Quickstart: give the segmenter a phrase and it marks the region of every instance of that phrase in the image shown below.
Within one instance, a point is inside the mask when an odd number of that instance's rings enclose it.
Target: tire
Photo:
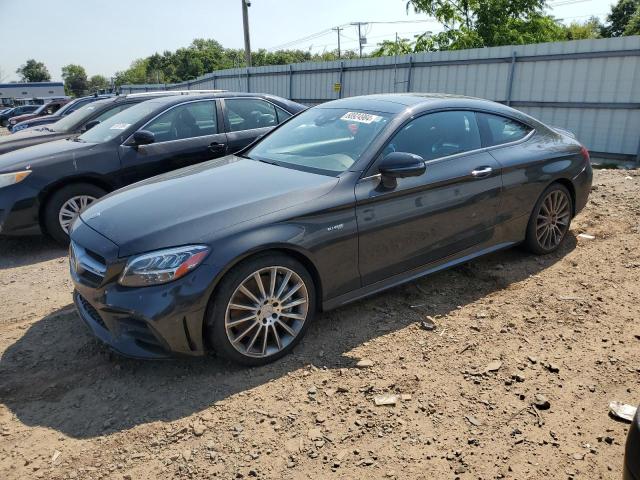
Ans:
[[[569,190],[564,186],[555,182],[545,189],[536,203],[528,223],[524,245],[527,250],[538,255],[544,255],[556,251],[562,244],[570,227],[573,214],[573,201]]]
[[[92,184],[84,183],[78,183],[65,186],[55,192],[49,199],[44,207],[43,216],[43,221],[46,232],[51,237],[57,242],[63,245],[68,245],[69,241],[69,237],[67,232],[61,223],[61,211],[64,207],[68,207],[67,203],[73,199],[86,197],[88,200],[85,206],[91,203],[95,200],[105,195],[107,192],[101,188]],[[69,222],[69,226],[75,218],[74,216]],[[68,215],[63,218],[68,218]]]
[[[304,335],[315,314],[316,306],[315,286],[312,277],[302,264],[289,256],[279,253],[263,253],[243,261],[233,268],[225,275],[213,296],[207,313],[205,334],[209,343],[218,355],[237,363],[249,366],[265,365],[280,358],[290,352]],[[264,291],[260,293],[255,274],[260,276]],[[255,297],[253,300],[239,289],[243,286]],[[296,305],[288,308],[280,307],[285,302]],[[275,281],[271,282],[273,269],[276,269]],[[296,291],[289,296],[287,294],[301,283]],[[234,305],[246,308],[233,308]],[[284,279],[288,282],[283,286]]]

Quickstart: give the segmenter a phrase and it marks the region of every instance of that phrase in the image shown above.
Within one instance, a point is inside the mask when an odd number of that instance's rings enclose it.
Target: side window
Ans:
[[[292,114],[283,109],[279,107],[276,107],[278,124],[282,123],[283,122],[292,116]]]
[[[395,152],[406,152],[419,155],[425,160],[431,160],[472,150],[481,148],[480,136],[474,113],[470,111],[447,111],[428,114],[415,119],[406,125],[394,136],[385,149],[384,154]]]
[[[186,103],[170,109],[143,127],[143,129],[153,132],[156,138],[156,142],[160,142],[184,139],[210,135],[218,133],[215,101],[210,100],[208,101],[202,101]]]
[[[238,98],[236,99],[225,99],[225,106],[230,125],[230,131],[240,131],[272,126],[277,125],[278,119],[275,106],[263,100],[250,98]]]
[[[515,120],[496,115],[477,112],[478,118],[482,132],[484,146],[492,146],[499,145],[519,140],[523,138],[531,132],[532,128]]]

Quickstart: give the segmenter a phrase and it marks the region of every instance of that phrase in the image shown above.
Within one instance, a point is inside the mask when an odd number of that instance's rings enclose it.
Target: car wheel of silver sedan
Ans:
[[[302,337],[313,315],[315,308],[315,288],[311,277],[305,267],[296,260],[285,255],[277,253],[260,255],[243,262],[231,270],[223,279],[213,300],[212,314],[208,318],[209,341],[217,352],[230,359],[248,365],[259,365],[268,363],[286,354]]]

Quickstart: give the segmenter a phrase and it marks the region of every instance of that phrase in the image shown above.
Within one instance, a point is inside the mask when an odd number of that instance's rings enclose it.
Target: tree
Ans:
[[[109,88],[110,84],[109,80],[105,77],[101,75],[94,75],[88,79],[88,86],[87,88],[90,93],[93,93],[99,90],[103,90]]]
[[[35,59],[28,59],[26,63],[16,70],[16,73],[20,75],[22,81],[29,82],[44,82],[52,80],[49,73],[44,63],[36,61]]]
[[[583,23],[573,22],[564,28],[567,41],[568,40],[593,39],[601,37],[601,32],[604,27],[597,17],[592,17]]]
[[[175,52],[165,51],[161,54],[157,53],[145,58],[135,60],[127,70],[115,73],[115,85],[149,83],[172,83],[192,80],[203,75],[217,70],[241,67],[246,66],[244,56],[244,49],[226,49],[219,43],[213,39],[195,39],[187,48],[179,48]],[[327,51],[320,54],[313,54],[308,51],[300,50],[288,50],[268,51],[264,49],[252,52],[253,66],[276,65],[314,61],[329,61],[338,59],[337,50]],[[357,53],[353,51],[343,51],[341,58],[357,58]]]
[[[414,47],[411,41],[405,38],[401,38],[396,41],[388,40],[384,40],[382,43],[378,44],[378,48],[371,53],[372,57],[388,56],[399,55],[403,55],[411,53],[414,51]]]
[[[640,7],[639,5],[635,12],[631,17],[626,25],[624,32],[624,35],[640,35]]]
[[[62,67],[62,76],[64,83],[65,92],[67,95],[80,96],[84,95],[88,88],[88,83],[86,71],[82,66],[74,64],[70,64]]]
[[[544,13],[545,0],[408,0],[407,7],[434,17],[444,26],[445,30],[439,34],[417,36],[414,51],[431,50],[439,50],[486,47],[515,44],[536,43],[565,39],[563,27],[552,18]]]
[[[619,0],[618,3],[611,7],[611,12],[607,17],[608,24],[602,29],[602,36],[607,37],[617,37],[625,35],[630,35],[635,33],[627,33],[627,26],[634,16],[640,15],[640,0]],[[633,27],[628,31],[633,32]]]

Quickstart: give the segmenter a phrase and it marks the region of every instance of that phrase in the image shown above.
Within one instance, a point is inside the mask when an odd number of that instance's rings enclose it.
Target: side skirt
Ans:
[[[487,246],[490,242],[485,243],[484,245],[476,246],[441,260],[391,277],[385,280],[377,282],[328,300],[324,301],[322,306],[324,311],[333,309],[343,305],[363,298],[411,281],[416,279],[469,261],[478,257],[514,246],[520,242],[514,241],[511,241]]]

